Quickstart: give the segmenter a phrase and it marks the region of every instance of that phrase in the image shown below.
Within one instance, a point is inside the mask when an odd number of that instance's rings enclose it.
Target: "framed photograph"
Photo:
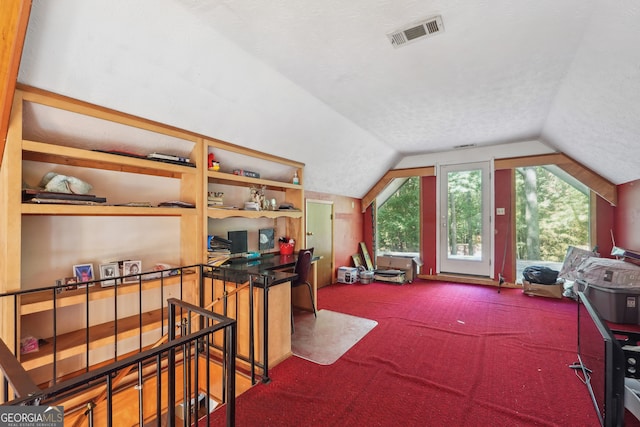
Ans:
[[[117,262],[113,263],[100,264],[100,272],[101,286],[103,287],[114,286],[116,283],[116,277],[119,277],[119,266]]]
[[[135,274],[141,273],[142,269],[141,263],[140,259],[135,261],[123,261],[123,276],[131,276],[129,277],[123,277],[122,282],[125,283],[135,283],[139,281],[139,276]]]
[[[259,250],[263,251],[264,250],[269,250],[275,248],[274,237],[275,233],[275,229],[271,228],[266,229],[259,229]]]
[[[87,284],[82,282],[88,282],[94,280],[93,264],[81,264],[73,266],[74,277],[76,277],[78,283],[78,288],[82,288],[87,286]],[[90,286],[94,286],[91,283]]]

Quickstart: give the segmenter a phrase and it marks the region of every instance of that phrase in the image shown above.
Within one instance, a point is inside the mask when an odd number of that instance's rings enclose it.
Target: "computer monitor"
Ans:
[[[238,231],[228,231],[228,238],[231,242],[230,249],[230,253],[233,254],[245,253],[248,251],[248,247],[247,230],[242,230]]]
[[[258,238],[259,236],[258,243],[258,247],[260,251],[270,250],[275,248],[274,235],[275,237],[275,229],[271,228],[265,229],[259,229]]]

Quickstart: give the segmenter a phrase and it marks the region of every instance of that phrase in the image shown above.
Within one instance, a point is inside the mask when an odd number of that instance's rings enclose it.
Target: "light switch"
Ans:
[[[496,208],[496,215],[505,215],[505,208]]]

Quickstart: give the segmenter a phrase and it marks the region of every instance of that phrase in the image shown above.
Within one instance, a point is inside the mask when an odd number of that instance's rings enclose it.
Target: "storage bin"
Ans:
[[[640,314],[638,308],[640,304],[640,288],[607,288],[588,283],[583,280],[576,280],[576,284],[579,291],[583,291],[603,319],[615,323],[640,325]]]

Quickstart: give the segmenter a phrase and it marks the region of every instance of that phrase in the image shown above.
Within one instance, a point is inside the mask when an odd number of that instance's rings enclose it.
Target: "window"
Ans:
[[[589,189],[556,166],[536,166],[516,169],[516,242],[517,280],[522,280],[522,269],[528,265],[546,265],[557,270],[561,268],[568,246],[574,246],[586,249],[590,248],[590,218]]]
[[[396,179],[388,186],[387,190],[381,193],[377,199],[376,224],[376,254],[419,254],[420,250],[420,177],[411,177],[410,178]]]

